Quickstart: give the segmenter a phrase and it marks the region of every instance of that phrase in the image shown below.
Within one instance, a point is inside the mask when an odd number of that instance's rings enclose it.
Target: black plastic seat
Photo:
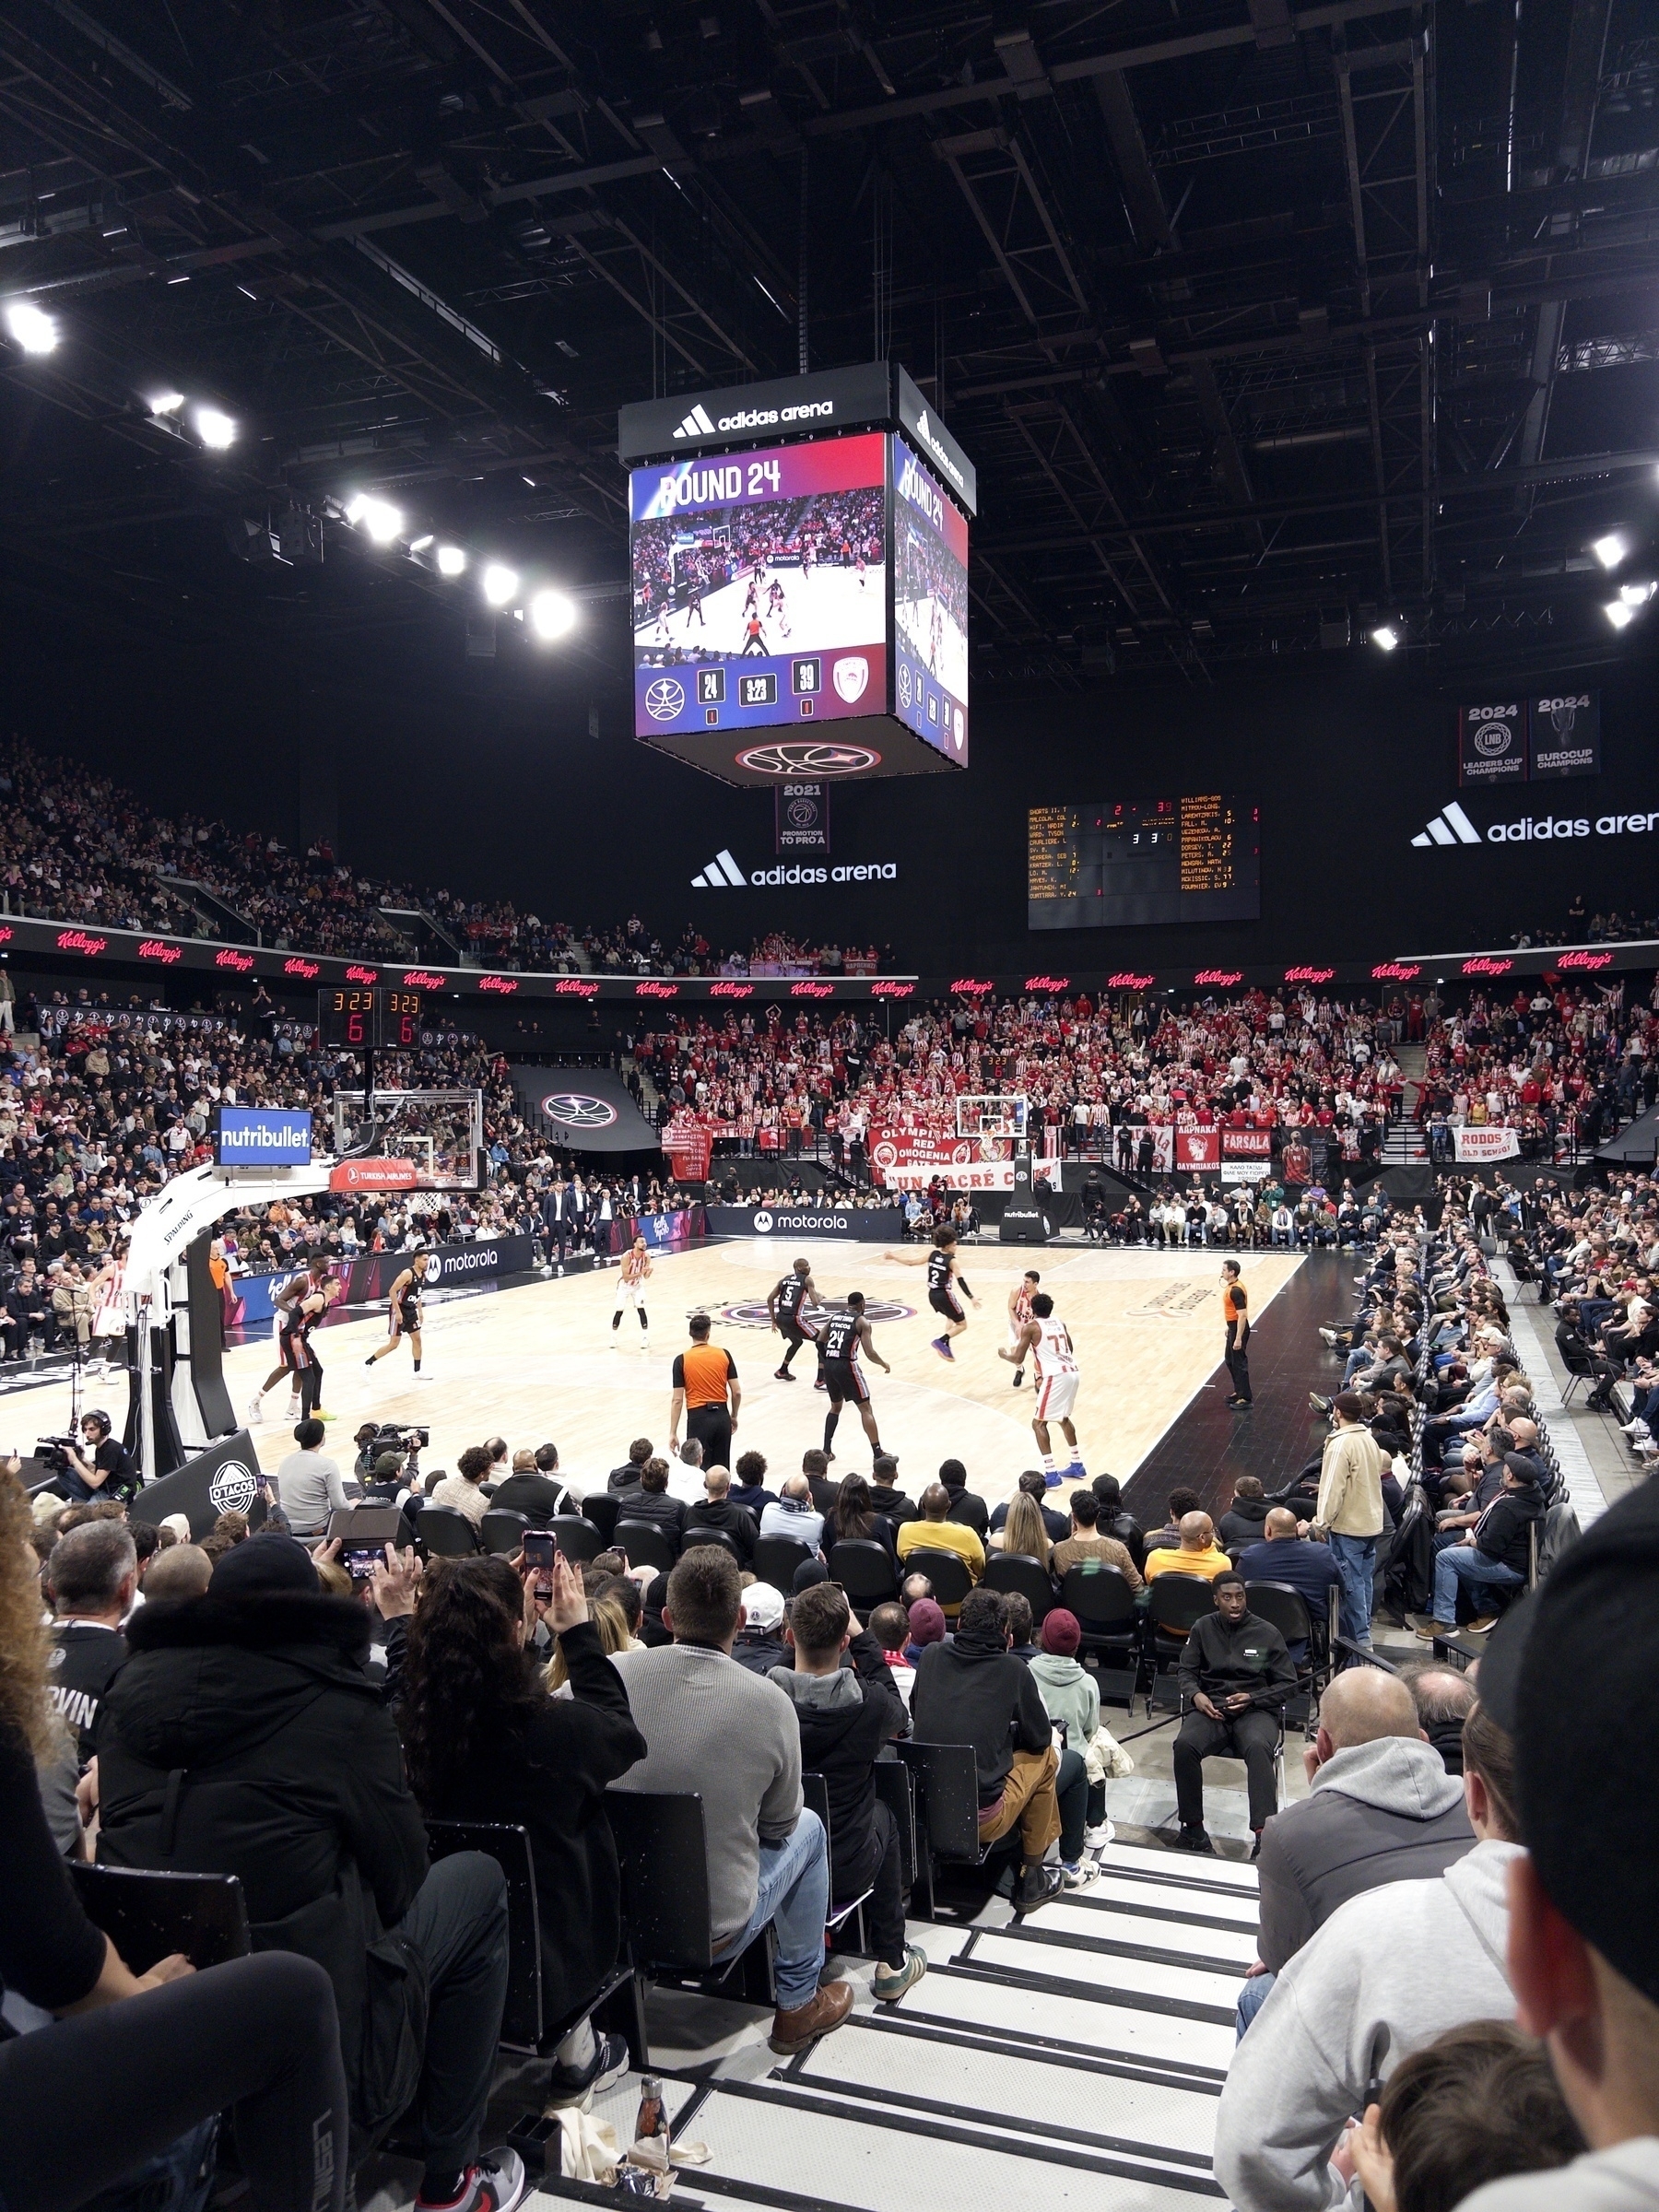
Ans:
[[[239,1877],[231,1875],[160,1871],[73,1863],[69,1869],[79,1900],[88,1916],[110,1939],[134,1974],[147,1973],[161,1958],[181,1953],[199,1971],[246,1956],[251,1947],[245,1896]]]
[[[873,1538],[841,1538],[831,1546],[828,1562],[830,1578],[841,1585],[853,1609],[861,1621],[867,1621],[869,1613],[879,1605],[899,1599],[900,1586],[892,1552],[883,1544]]]
[[[1134,1594],[1121,1569],[1105,1562],[1074,1565],[1065,1575],[1058,1604],[1074,1614],[1080,1627],[1079,1659],[1095,1658],[1099,1666],[1101,1696],[1108,1695],[1108,1673],[1119,1678],[1112,1689],[1112,1700],[1131,1708],[1141,1668],[1147,1630]]]
[[[583,1515],[561,1514],[553,1517],[548,1525],[560,1551],[569,1559],[584,1563],[591,1561],[606,1547],[606,1540],[594,1524]]]
[[[1187,1634],[1197,1621],[1214,1609],[1214,1592],[1207,1578],[1178,1571],[1161,1573],[1148,1584],[1147,1622],[1152,1673],[1148,1692],[1148,1712],[1157,1698],[1159,1683],[1177,1670]]]
[[[1034,1625],[1040,1626],[1047,1612],[1056,1604],[1052,1577],[1037,1559],[1027,1555],[993,1551],[988,1557],[983,1586],[1006,1594],[1017,1594],[1025,1597],[1031,1609]]]
[[[899,1566],[901,1578],[917,1572],[925,1575],[932,1584],[935,1599],[947,1614],[953,1615],[975,1584],[966,1560],[954,1550],[917,1547],[908,1551]]]
[[[654,1523],[618,1519],[611,1547],[622,1550],[629,1566],[650,1566],[660,1571],[669,1572],[677,1562],[678,1552],[667,1535]]]
[[[474,1555],[479,1547],[474,1524],[465,1515],[453,1508],[437,1506],[429,1501],[421,1511],[417,1523],[418,1535],[429,1557],[466,1557]]]
[[[773,1535],[760,1537],[757,1542],[752,1569],[757,1580],[778,1589],[786,1595],[792,1591],[794,1572],[802,1563],[815,1556],[808,1545],[794,1538]]]
[[[619,1512],[619,1499],[615,1493],[598,1492],[583,1498],[582,1504],[582,1515],[597,1528],[603,1540],[601,1548],[607,1547],[613,1537]]]
[[[710,1527],[692,1526],[686,1529],[681,1539],[682,1556],[694,1547],[712,1546],[723,1549],[741,1566],[744,1562],[742,1554],[735,1541],[727,1531]]]
[[[511,1510],[491,1508],[482,1518],[477,1532],[482,1549],[492,1554],[510,1557],[521,1550],[524,1530],[528,1525],[527,1516]]]

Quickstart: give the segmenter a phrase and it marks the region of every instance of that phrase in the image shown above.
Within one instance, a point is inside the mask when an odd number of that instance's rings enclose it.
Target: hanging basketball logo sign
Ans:
[[[616,1107],[607,1100],[591,1094],[573,1091],[549,1093],[540,1100],[540,1111],[546,1119],[559,1126],[582,1131],[594,1131],[614,1126],[619,1118]]]

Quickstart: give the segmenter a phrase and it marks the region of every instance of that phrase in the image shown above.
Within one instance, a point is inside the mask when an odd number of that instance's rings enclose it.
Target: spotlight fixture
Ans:
[[[1602,610],[1616,629],[1622,629],[1636,619],[1636,609],[1632,606],[1627,606],[1622,599],[1610,599]]]
[[[411,554],[418,554],[427,550],[434,543],[432,534],[429,533],[410,541],[409,550]]]
[[[463,574],[467,565],[467,556],[463,548],[450,545],[439,546],[437,556],[437,566],[441,575],[451,578]]]
[[[491,562],[485,569],[482,580],[483,595],[489,606],[498,608],[506,606],[518,589],[519,580],[517,572],[501,563]]]
[[[26,353],[43,356],[53,352],[59,341],[56,325],[53,318],[28,300],[18,300],[7,303],[5,312],[6,321],[13,340]]]
[[[1609,533],[1592,542],[1590,550],[1605,569],[1610,571],[1618,566],[1626,557],[1628,547],[1625,538],[1618,533]]]
[[[546,641],[552,641],[563,636],[573,627],[576,619],[576,606],[565,593],[552,589],[547,589],[537,593],[530,601],[529,612],[532,624],[538,637]]]
[[[184,406],[184,395],[176,392],[167,391],[153,395],[147,402],[152,416],[164,417],[177,413]]]
[[[1398,629],[1393,624],[1383,624],[1371,632],[1371,641],[1383,652],[1394,652],[1401,641]]]
[[[237,436],[237,425],[232,419],[215,407],[205,406],[197,408],[194,419],[197,431],[204,444],[213,450],[221,451],[229,447]]]
[[[1634,607],[1644,605],[1653,598],[1658,586],[1652,581],[1625,583],[1620,588],[1619,599],[1624,605]]]
[[[401,511],[386,501],[366,494],[357,494],[346,507],[345,512],[347,522],[363,529],[373,543],[383,546],[391,543],[401,533],[404,519]]]

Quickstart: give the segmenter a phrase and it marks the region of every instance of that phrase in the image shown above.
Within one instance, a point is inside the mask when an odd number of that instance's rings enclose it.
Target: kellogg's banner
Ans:
[[[1485,1162],[1520,1157],[1519,1133],[1511,1126],[1457,1126],[1453,1131],[1456,1159],[1461,1162]]]

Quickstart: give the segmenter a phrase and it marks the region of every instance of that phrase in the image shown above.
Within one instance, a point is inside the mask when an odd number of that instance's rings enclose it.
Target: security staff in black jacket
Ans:
[[[1277,1808],[1274,1768],[1283,1710],[1295,1688],[1296,1676],[1284,1639],[1275,1627],[1249,1612],[1243,1577],[1226,1571],[1212,1582],[1216,1610],[1195,1622],[1182,1650],[1179,1676],[1184,1717],[1173,1750],[1182,1849],[1214,1853],[1203,1821],[1202,1760],[1212,1754],[1243,1759],[1247,1769],[1250,1825],[1258,1849],[1261,1831]]]

